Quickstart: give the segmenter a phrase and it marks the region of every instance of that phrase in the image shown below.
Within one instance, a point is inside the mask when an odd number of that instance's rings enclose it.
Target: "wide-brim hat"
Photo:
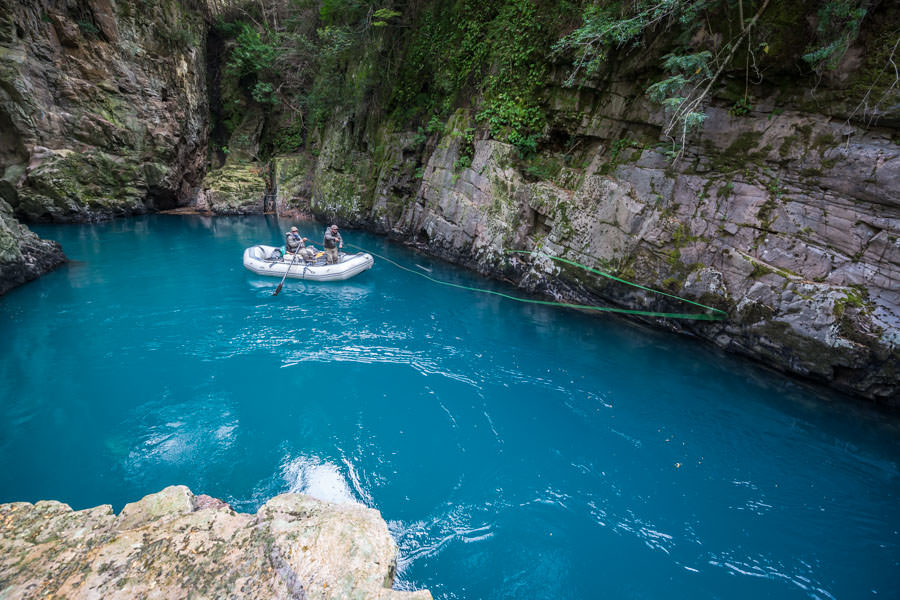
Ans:
[[[299,229],[295,226],[294,226],[290,228],[291,233],[292,232],[297,232],[298,230]]]

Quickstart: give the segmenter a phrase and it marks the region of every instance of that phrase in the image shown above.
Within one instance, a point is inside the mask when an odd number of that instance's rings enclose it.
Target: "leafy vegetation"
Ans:
[[[599,78],[632,60],[641,64],[647,98],[661,106],[668,118],[662,131],[671,140],[671,157],[680,157],[691,134],[703,126],[711,96],[725,97],[734,117],[751,112],[750,81],[777,64],[807,65],[808,73],[817,74],[834,67],[857,36],[867,12],[864,0],[809,0],[795,7],[764,0],[562,0],[404,0],[247,0],[228,5],[215,26],[227,49],[223,79],[223,119],[230,135],[250,110],[262,111],[266,119],[264,153],[291,151],[305,145],[327,123],[339,116],[356,135],[374,118],[398,130],[414,132],[413,147],[424,148],[427,138],[445,135],[445,124],[455,110],[465,107],[474,117],[480,135],[515,145],[524,159],[551,145],[554,113],[548,106],[554,81],[569,86],[597,85]],[[776,38],[789,29],[795,37],[791,45]],[[813,24],[806,22],[811,9],[816,12]]]
[[[629,49],[637,46],[645,31],[675,23],[688,24],[694,22],[699,14],[713,2],[706,0],[638,0],[631,2],[620,1],[591,3],[584,9],[582,26],[558,41],[552,49],[557,54],[573,54],[573,68],[566,82],[570,86],[576,84],[579,77],[589,77],[595,75],[608,59],[610,52],[616,49]]]
[[[865,3],[861,0],[828,0],[822,5],[817,13],[816,40],[817,44],[811,45],[803,56],[803,60],[812,65],[816,72],[821,74],[822,70],[833,70],[859,32],[860,24],[868,11],[861,5]]]
[[[594,77],[604,68],[613,52],[625,58],[635,48],[664,34],[673,50],[664,56],[661,65],[664,76],[648,85],[647,95],[664,107],[669,117],[663,133],[672,140],[672,155],[677,159],[683,152],[688,135],[702,126],[712,88],[727,71],[737,71],[743,65],[744,91],[731,108],[732,115],[739,116],[750,112],[749,85],[751,71],[761,79],[760,60],[771,52],[767,37],[774,30],[764,17],[771,0],[633,0],[593,2],[584,9],[581,26],[558,41],[553,50],[556,55],[570,59],[572,66],[565,85],[580,85]],[[857,35],[866,12],[864,0],[825,0],[819,3],[814,34],[802,58],[819,74],[825,69],[833,69]],[[802,7],[790,15],[790,25],[781,26],[802,30],[806,25]],[[779,13],[785,12],[785,7],[778,6]]]
[[[566,26],[569,15],[578,10],[578,4],[569,1],[555,2],[540,0],[506,0],[490,3],[473,0],[459,0],[455,2],[437,1],[424,8],[415,23],[407,51],[392,89],[389,105],[395,119],[404,122],[437,116],[444,118],[457,106],[474,106],[477,120],[493,138],[513,144],[526,154],[535,151],[543,136],[547,121],[544,89],[549,81],[550,50]]]

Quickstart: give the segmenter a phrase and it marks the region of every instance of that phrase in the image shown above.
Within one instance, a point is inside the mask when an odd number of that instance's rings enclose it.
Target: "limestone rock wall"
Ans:
[[[8,192],[3,195],[18,216],[31,221],[89,221],[185,204],[204,172],[208,121],[205,48],[206,26],[199,3],[168,0],[157,2],[114,2],[110,0],[0,0],[0,174]]]
[[[844,390],[884,402],[898,402],[900,307],[900,151],[889,130],[866,130],[810,113],[759,111],[750,116],[733,117],[723,108],[711,107],[703,133],[682,161],[674,166],[655,141],[629,130],[629,122],[662,123],[640,100],[620,109],[601,98],[585,106],[586,113],[571,132],[588,148],[570,155],[549,153],[540,159],[554,176],[532,179],[511,146],[489,140],[475,141],[471,150],[463,148],[462,130],[472,124],[463,113],[450,120],[450,133],[429,157],[415,200],[390,219],[373,211],[372,227],[385,227],[439,255],[487,273],[512,278],[523,287],[568,300],[611,303],[631,308],[688,312],[695,309],[548,261],[510,256],[505,250],[530,250],[570,259],[630,280],[727,310],[730,318],[720,323],[679,321],[662,323],[790,372],[826,381]],[[460,170],[458,161],[464,150],[472,153],[471,166]],[[610,161],[610,147],[619,144],[616,158]]]
[[[173,486],[127,506],[116,516],[109,505],[78,511],[58,502],[0,504],[0,592],[5,600],[54,597],[79,598],[260,598],[423,600],[432,598],[428,591],[404,592],[391,590],[398,550],[378,512],[358,505],[337,505],[296,494],[285,494],[269,500],[255,515],[237,513],[222,502],[206,496],[194,496],[185,486]]]

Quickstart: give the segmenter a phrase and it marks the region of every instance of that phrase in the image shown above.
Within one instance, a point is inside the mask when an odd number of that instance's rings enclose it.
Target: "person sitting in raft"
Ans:
[[[328,228],[326,228],[324,238],[324,247],[328,264],[335,264],[339,262],[339,254],[338,249],[343,247],[342,239],[337,224],[333,224]]]
[[[299,235],[298,228],[294,225],[286,235],[285,244],[288,253],[299,253],[300,257],[306,260],[312,260],[316,253],[316,249],[311,246],[307,247],[305,243],[310,239]]]

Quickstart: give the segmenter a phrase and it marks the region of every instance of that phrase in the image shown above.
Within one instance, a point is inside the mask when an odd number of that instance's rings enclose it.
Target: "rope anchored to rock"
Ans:
[[[395,266],[400,269],[426,279],[437,284],[464,290],[492,295],[523,303],[604,312],[665,318],[695,320],[722,320],[728,315],[725,311],[667,293],[656,290],[619,278],[607,273],[567,259],[536,252],[507,250],[508,254],[525,254],[538,256],[569,264],[585,270],[640,289],[665,296],[700,307],[713,312],[696,314],[660,312],[580,304],[525,298],[483,288],[459,284],[435,278],[423,272],[409,268],[370,250],[345,242],[346,245],[368,253]]]
[[[532,251],[506,250],[510,254],[521,254],[537,256],[550,259],[559,262],[571,265],[612,280],[656,294],[668,297],[683,302],[697,306],[712,312],[714,314],[708,315],[688,315],[689,318],[704,320],[721,320],[727,317],[727,313],[723,310],[712,307],[672,294],[646,287],[615,276],[595,268],[590,267],[574,261],[560,257]],[[685,316],[680,316],[672,318],[685,318]]]

